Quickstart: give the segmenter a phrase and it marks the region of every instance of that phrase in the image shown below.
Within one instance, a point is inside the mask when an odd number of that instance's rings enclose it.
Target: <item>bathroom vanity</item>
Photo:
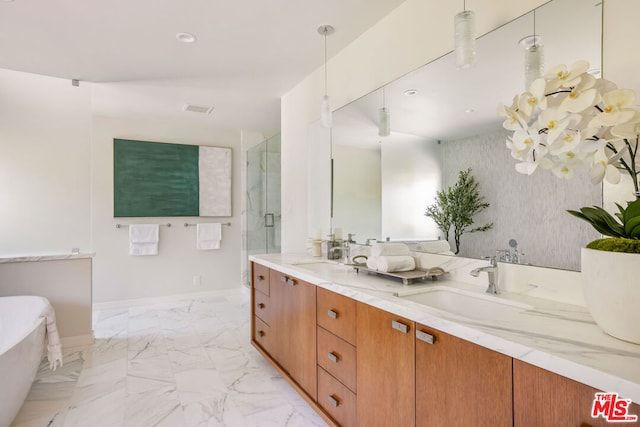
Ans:
[[[632,399],[628,414],[640,414],[640,346],[617,340],[602,333],[584,307],[515,293],[503,293],[490,300],[484,297],[484,286],[452,280],[404,285],[400,282],[361,273],[339,263],[299,255],[273,254],[252,257],[252,344],[331,426],[438,426],[442,425],[479,426],[614,426],[602,417],[591,418],[594,393],[600,390],[619,393],[620,398]],[[407,295],[433,294],[421,303]],[[445,308],[449,297],[459,311]]]

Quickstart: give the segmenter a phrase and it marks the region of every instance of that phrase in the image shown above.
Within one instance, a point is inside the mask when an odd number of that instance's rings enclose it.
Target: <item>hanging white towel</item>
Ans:
[[[198,250],[206,250],[219,249],[222,235],[221,230],[221,223],[198,223],[197,226],[196,246]]]
[[[145,255],[158,255],[159,231],[159,224],[129,224],[129,239],[130,255],[138,256]]]
[[[50,362],[50,369],[55,371],[57,367],[63,367],[63,359],[59,334],[57,328],[54,309],[46,298],[42,297],[45,302],[45,305],[40,316],[45,318],[46,324],[46,332],[47,354],[48,361]]]

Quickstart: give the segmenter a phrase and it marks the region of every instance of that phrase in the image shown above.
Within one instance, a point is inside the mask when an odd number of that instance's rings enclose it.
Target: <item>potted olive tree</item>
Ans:
[[[460,253],[461,241],[461,236],[465,233],[469,233],[486,231],[492,228],[493,223],[491,223],[471,228],[474,224],[473,217],[480,212],[490,206],[481,195],[478,188],[479,184],[471,174],[471,169],[459,172],[459,178],[455,185],[445,190],[436,192],[436,202],[432,205],[428,206],[425,213],[425,216],[432,218],[440,230],[443,232],[445,240],[449,241],[449,234],[452,227],[453,229],[455,249],[455,254]]]
[[[621,173],[627,173],[632,179],[635,190],[626,206],[618,205],[618,211],[613,216],[600,207],[585,207],[569,213],[588,222],[599,232],[608,237],[590,243],[582,249],[581,260],[585,299],[590,313],[603,331],[622,340],[640,343],[640,310],[636,307],[640,301],[640,196],[636,160],[638,153],[638,136],[640,132],[640,113],[636,108],[635,92],[627,89],[619,89],[610,81],[599,79],[588,73],[589,65],[586,61],[578,61],[570,68],[560,64],[532,83],[529,90],[515,97],[511,106],[500,106],[499,111],[506,118],[502,126],[513,131],[505,143],[517,161],[516,170],[521,173],[531,174],[538,169],[550,169],[557,177],[570,179],[578,167],[590,167],[590,179],[596,185],[605,179],[612,184],[620,183]]]

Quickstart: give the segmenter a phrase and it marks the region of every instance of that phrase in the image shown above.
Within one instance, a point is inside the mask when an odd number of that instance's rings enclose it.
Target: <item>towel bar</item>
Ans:
[[[118,229],[123,228],[128,228],[129,226],[129,224],[117,224],[114,226]],[[166,223],[168,224],[160,224],[160,226],[165,226],[170,228],[173,225],[170,223]]]
[[[184,227],[196,226],[198,224],[192,223],[184,223]],[[225,222],[227,223],[223,223],[220,225],[227,226],[231,226],[231,222]]]

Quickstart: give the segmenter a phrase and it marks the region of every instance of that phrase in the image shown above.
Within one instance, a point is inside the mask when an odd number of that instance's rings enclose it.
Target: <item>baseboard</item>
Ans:
[[[169,295],[165,296],[140,298],[105,302],[95,303],[93,305],[93,310],[103,310],[127,308],[146,305],[150,305],[168,303],[183,300],[187,300],[195,298],[208,297],[214,296],[227,295],[232,292],[250,292],[250,289],[240,285],[239,287],[190,293]]]
[[[63,348],[76,347],[85,346],[93,344],[94,340],[93,332],[89,334],[74,336],[66,337],[61,337],[60,341]]]

